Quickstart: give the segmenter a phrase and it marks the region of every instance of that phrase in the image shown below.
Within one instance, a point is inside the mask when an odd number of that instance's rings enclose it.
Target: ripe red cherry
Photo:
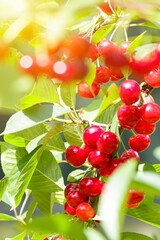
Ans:
[[[94,95],[96,96],[98,95],[100,90],[100,86],[97,84],[93,83],[91,86],[92,92],[91,91],[88,85],[84,82],[80,82],[78,85],[78,93],[81,97],[86,98],[94,98]],[[93,96],[92,91],[94,94]]]
[[[111,68],[109,69],[111,73],[111,76],[110,81],[117,81],[121,80],[124,76],[120,68]]]
[[[93,45],[95,44],[90,44],[89,50],[87,54],[87,57],[92,59],[92,62],[96,61],[97,57],[98,59],[99,54],[97,46]]]
[[[139,159],[139,155],[138,152],[137,152],[132,149],[128,149],[130,150],[127,150],[128,155],[127,156],[126,152],[123,152],[121,156],[121,159],[123,157],[130,156],[131,159],[132,157],[136,159],[137,161],[141,160]]]
[[[26,55],[25,55],[21,57],[19,64],[21,69],[26,72],[34,76],[37,76],[39,73],[39,68],[36,63],[34,58],[30,56]]]
[[[79,191],[72,191],[68,194],[67,198],[67,202],[70,207],[75,208],[81,203],[86,201],[86,196]]]
[[[109,40],[103,40],[99,43],[98,47],[99,53],[101,56],[105,56],[111,52],[115,49],[119,48],[118,47],[115,43]]]
[[[44,238],[46,239],[42,239],[45,240],[50,240],[48,238]]]
[[[145,193],[144,192],[133,189],[130,189],[128,193],[127,207],[130,208],[134,208],[138,207],[140,203],[144,200],[145,196]]]
[[[154,123],[148,123],[146,122],[142,119],[140,119],[140,121],[138,123],[134,128],[135,131],[140,134],[148,135],[152,134],[155,130],[156,128],[156,124]]]
[[[102,190],[102,182],[98,179],[90,177],[86,178],[83,178],[79,183],[79,189],[82,194],[89,197],[96,197],[100,195]]]
[[[75,215],[76,213],[76,209],[69,206],[67,202],[66,202],[64,206],[64,208],[65,212],[69,214],[70,215]]]
[[[99,84],[107,83],[110,79],[111,77],[112,76],[110,71],[109,68],[108,68],[104,66],[99,66],[101,67],[97,67],[96,70],[96,76],[94,80],[94,83]]]
[[[107,166],[109,167],[99,169],[99,174],[103,177],[109,177],[111,173],[110,172],[110,165]]]
[[[65,198],[67,198],[67,195],[72,191],[79,190],[79,185],[75,183],[71,183],[67,185],[64,191]]]
[[[53,77],[57,78],[63,81],[69,81],[73,80],[74,70],[73,66],[70,64],[64,61],[59,60],[61,61],[56,61],[53,65]]]
[[[117,149],[119,145],[119,141],[117,136],[113,132],[107,131],[108,132],[104,132],[98,139],[97,144],[97,149],[102,152],[108,154],[113,154]]]
[[[104,134],[104,131],[100,126],[95,125],[88,127],[84,132],[83,137],[83,141],[84,139],[85,144],[91,148],[96,148],[96,144],[98,139],[103,132]]]
[[[131,127],[127,125],[126,125],[123,123],[119,121],[119,123],[121,127],[126,129],[130,130],[134,127]]]
[[[138,83],[136,81],[132,80],[126,80],[122,82],[119,89],[120,97],[121,99],[125,104],[130,105],[138,101],[141,92],[140,91],[140,87]]]
[[[120,52],[124,54],[126,53],[128,48],[132,42],[130,41],[125,41],[121,43],[119,47]]]
[[[63,238],[62,234],[61,236],[56,237],[54,240],[62,240]]]
[[[109,0],[103,0],[103,3],[99,6],[103,12],[105,12],[107,14],[113,14],[113,12],[110,7],[108,1]],[[113,11],[115,6],[114,0],[110,0],[111,7],[113,8]],[[117,6],[115,9],[116,11]]]
[[[75,167],[79,167],[79,166],[83,165],[86,160],[86,155],[84,151],[84,150],[77,146],[73,145],[73,146],[68,147],[65,154],[66,159],[69,164]]]
[[[96,150],[93,151],[89,154],[88,159],[89,163],[95,168],[103,168],[107,167],[109,163],[111,160],[111,155],[106,154],[101,152],[96,149]]]
[[[137,107],[133,105],[129,105],[123,104],[123,106],[122,104],[118,110],[117,115],[120,122],[125,125],[128,126],[132,127],[136,125],[140,119],[140,115],[138,107]]]
[[[140,109],[140,115],[143,120],[148,123],[155,123],[159,121],[160,119],[160,108],[157,104],[153,103],[146,103],[148,104],[144,104]]]
[[[92,148],[88,146],[85,144],[84,149],[85,152],[88,158],[89,153],[95,150],[95,148]]]
[[[156,88],[160,87],[160,70],[154,69],[153,70],[149,72],[149,73],[144,76],[144,78],[146,82],[147,83],[154,88]]]
[[[111,50],[108,54],[105,55],[105,64],[110,67],[113,68],[111,67],[116,68],[114,67],[121,68],[127,66],[128,62],[128,60],[127,56],[120,52],[121,51],[117,48],[113,49],[112,48],[112,52]]]
[[[150,139],[148,135],[138,134],[139,135],[130,137],[129,142],[129,146],[134,150],[138,152],[139,152],[143,151],[149,147],[150,143]]]
[[[86,57],[90,47],[90,44],[86,39],[78,37],[73,37],[69,39],[68,39],[65,44],[66,50],[66,54],[69,56],[67,57],[74,58],[82,58]]]
[[[78,218],[82,221],[86,221],[84,222],[88,221],[89,218],[94,218],[95,214],[95,211],[94,210],[89,203],[84,202],[80,204],[79,204],[76,209],[76,214]]]
[[[124,156],[126,157],[116,158],[111,161],[110,168],[110,174],[112,174],[115,170],[116,168],[120,166],[124,163],[128,161],[131,157],[129,156]]]
[[[85,60],[78,59],[74,60],[74,61],[70,63],[72,70],[72,79],[74,80],[78,80],[82,79],[87,75],[88,71],[88,67],[86,63],[83,61]]]

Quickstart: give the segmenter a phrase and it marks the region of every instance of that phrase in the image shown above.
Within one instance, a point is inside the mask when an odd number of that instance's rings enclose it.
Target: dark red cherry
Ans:
[[[130,41],[125,41],[121,43],[119,47],[120,52],[124,54],[126,53],[128,48],[132,42]]]
[[[88,158],[89,153],[95,150],[95,148],[92,148],[88,146],[85,144],[84,149],[85,152]]]
[[[100,84],[106,83],[110,80],[111,76],[111,72],[110,72],[109,68],[108,68],[104,66],[99,66],[101,67],[97,67],[96,70],[96,76],[94,80],[94,83],[98,84],[102,85]]]
[[[81,203],[84,202],[88,201],[87,200],[86,196],[79,191],[73,191],[69,193],[67,197],[67,202],[70,207],[75,208]]]
[[[140,205],[136,206],[137,205],[135,204],[140,204],[144,199],[145,198],[145,194],[144,192],[133,189],[130,189],[128,193],[127,207],[130,208],[134,208],[139,206]],[[133,206],[134,204],[135,206]]]
[[[146,103],[148,104],[144,104],[140,109],[140,115],[143,120],[148,123],[155,123],[159,121],[160,119],[160,108],[157,104],[153,103]]]
[[[95,44],[90,44],[89,50],[87,54],[87,57],[92,59],[92,62],[96,61],[97,57],[98,59],[99,54],[97,46],[93,45]]]
[[[154,132],[156,128],[156,124],[154,123],[148,123],[146,122],[142,119],[140,119],[140,120],[136,126],[134,128],[135,131],[139,134],[149,135],[153,133],[154,133]]]
[[[75,215],[76,213],[76,209],[69,206],[67,202],[66,202],[64,206],[64,208],[65,212],[69,214],[70,215]]]
[[[110,161],[111,161],[111,155],[106,154],[101,152],[96,149],[96,150],[93,151],[89,154],[88,159],[89,163],[95,168],[104,168],[108,166]]]
[[[131,148],[136,151],[139,152],[143,151],[149,147],[150,143],[150,139],[148,135],[138,134],[135,136],[130,137],[129,142],[129,144],[130,148]]]
[[[94,83],[91,85],[92,93],[88,85],[84,82],[80,82],[78,85],[78,93],[81,97],[86,98],[92,98],[96,97],[99,93],[100,89],[100,86],[97,84]]]
[[[71,183],[67,185],[64,191],[65,198],[67,198],[67,195],[72,191],[79,190],[79,185],[75,183]]]
[[[119,145],[119,141],[117,136],[113,132],[107,131],[108,132],[104,132],[98,139],[97,144],[97,149],[102,152],[108,154],[113,154],[117,149]]]
[[[139,160],[139,156],[138,152],[134,151],[133,149],[129,149],[128,151],[127,149],[127,155],[126,152],[123,152],[121,156],[121,158],[124,157],[129,156],[135,158],[138,162],[140,159]]]
[[[117,114],[119,121],[123,124],[127,126],[133,127],[134,126],[138,123],[140,119],[140,115],[138,107],[137,107],[133,105],[129,105],[123,104],[123,106],[122,104],[118,110]]]
[[[102,190],[102,182],[98,179],[90,177],[86,178],[83,178],[79,183],[79,189],[82,194],[88,197],[96,197],[100,195]]]
[[[144,76],[144,78],[146,82],[147,83],[154,88],[156,88],[160,87],[160,70],[154,69],[152,70],[147,74]]]
[[[68,147],[65,154],[66,159],[68,163],[75,167],[79,167],[79,166],[83,165],[86,160],[86,156],[87,157],[84,151],[84,150],[77,146],[73,145],[69,147]]]
[[[97,141],[101,134],[105,132],[104,131],[100,126],[94,125],[89,127],[84,131],[83,137],[83,141],[84,139],[85,144],[91,148],[96,148]]]
[[[80,204],[79,204],[76,209],[76,214],[78,218],[82,221],[86,221],[84,222],[88,221],[89,218],[94,218],[95,214],[95,212],[91,205],[88,203],[84,202]]]
[[[140,92],[140,87],[138,83],[136,81],[132,80],[128,79],[130,80],[126,80],[122,82],[119,89],[120,97],[123,102],[128,105],[130,105],[138,101],[138,100],[140,96],[141,90]]]
[[[105,57],[105,56],[111,52],[115,49],[118,49],[118,46],[113,42],[109,40],[102,40],[99,44],[98,46],[99,52],[100,55]]]

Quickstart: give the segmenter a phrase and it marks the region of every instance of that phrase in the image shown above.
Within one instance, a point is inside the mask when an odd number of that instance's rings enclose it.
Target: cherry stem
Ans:
[[[119,27],[122,23],[121,21],[119,22],[118,22],[110,37],[109,40],[111,41],[114,35]]]
[[[125,152],[127,156],[128,154],[127,150],[123,142],[121,137],[120,136],[120,141]]]
[[[124,27],[124,32],[126,41],[128,41],[127,29]]]
[[[17,212],[15,208],[13,209],[16,219],[18,215],[17,216]]]
[[[26,204],[30,195],[30,193],[26,193],[26,196],[24,201],[20,210],[19,216],[21,217],[21,215],[22,215]]]
[[[136,135],[136,133],[131,129],[130,131],[132,132],[135,137]]]
[[[110,0],[108,0],[108,4],[110,8],[113,13],[114,15],[115,13],[115,12],[113,8],[112,7]]]

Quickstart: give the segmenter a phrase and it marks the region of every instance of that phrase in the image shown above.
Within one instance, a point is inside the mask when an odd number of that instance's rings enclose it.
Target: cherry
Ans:
[[[120,97],[123,102],[128,105],[130,105],[138,101],[139,97],[140,97],[140,93],[141,93],[139,84],[136,81],[132,80],[126,80],[122,82],[119,89]]]
[[[26,55],[25,55],[21,57],[19,64],[21,69],[26,72],[34,76],[37,76],[39,73],[39,68],[38,68],[34,58],[30,56]]]
[[[110,81],[117,81],[121,80],[124,76],[120,68],[110,68],[109,71],[110,69],[111,76]]]
[[[98,139],[97,144],[97,149],[102,152],[108,154],[113,154],[117,149],[119,145],[119,141],[117,136],[113,132],[107,131],[108,132],[104,132]]]
[[[76,214],[78,218],[82,221],[86,221],[84,222],[88,221],[89,218],[94,218],[95,214],[95,211],[94,210],[89,203],[84,202],[80,204],[79,204],[76,209]]]
[[[76,209],[69,206],[67,202],[66,202],[64,206],[64,208],[65,212],[69,214],[70,215],[75,215],[76,213]]]
[[[99,151],[97,149],[93,151],[89,154],[88,159],[89,163],[95,168],[103,168],[107,167],[109,163],[111,160],[111,155],[108,155]]]
[[[145,196],[144,192],[133,189],[130,189],[128,193],[127,208],[129,204],[129,208],[135,208],[137,203],[138,204],[144,200]],[[136,206],[138,207],[140,205]],[[134,206],[135,204],[135,207]]]
[[[138,134],[136,135],[138,136],[134,136],[130,137],[129,142],[129,146],[134,150],[138,152],[139,152],[143,151],[149,147],[150,143],[150,139],[148,135]]]
[[[80,37],[76,37],[77,36],[73,37],[70,37],[72,38],[68,39],[64,45],[66,49],[66,54],[67,54],[69,58],[82,58],[86,57],[90,47],[90,43],[85,39]]]
[[[111,161],[110,168],[110,174],[112,174],[115,170],[116,168],[120,166],[131,158],[130,156],[124,156],[126,157],[116,158]]]
[[[79,190],[79,185],[75,183],[71,183],[67,185],[64,191],[65,198],[67,198],[67,195],[72,191]]]
[[[110,175],[110,165],[107,166],[109,167],[99,169],[99,174],[103,177],[109,177]]]
[[[61,236],[56,237],[54,240],[62,240],[63,238],[62,234]]]
[[[144,104],[140,109],[140,115],[143,120],[148,123],[155,123],[159,121],[160,119],[160,108],[157,104],[153,103],[146,103],[148,104]]]
[[[119,122],[119,123],[121,127],[126,129],[130,130],[134,127],[131,127],[125,124],[120,121]]]
[[[146,122],[142,119],[140,119],[140,120],[136,126],[134,128],[135,131],[140,134],[149,135],[153,133],[154,133],[154,132],[156,128],[156,124],[154,123],[148,123]]]
[[[100,195],[102,190],[102,182],[98,179],[90,177],[86,178],[83,178],[79,183],[79,191],[84,195],[90,197],[96,197]]]
[[[86,199],[87,201],[86,196],[79,191],[75,190],[77,191],[71,191],[67,196],[67,202],[70,207],[75,208],[81,203],[86,201]]]
[[[84,151],[84,150],[77,146],[73,145],[69,147],[68,147],[65,154],[66,159],[69,164],[75,167],[79,167],[79,166],[83,165],[86,160],[86,156],[87,157]]]
[[[85,144],[91,148],[96,148],[97,141],[101,134],[105,132],[104,131],[101,127],[97,125],[95,125],[88,127],[84,132],[83,137],[83,141],[84,139]]]
[[[117,115],[120,122],[121,123],[127,126],[132,127],[136,125],[139,121],[140,119],[140,115],[138,107],[132,105],[128,105],[124,104],[123,105],[122,104],[118,110]]]
[[[92,59],[92,62],[96,61],[97,57],[98,59],[99,54],[98,49],[94,44],[90,44],[90,46],[89,50],[87,54],[87,57]]]
[[[119,47],[120,52],[124,54],[126,53],[128,48],[132,42],[130,41],[125,41],[121,43]]]
[[[105,12],[107,14],[113,14],[113,11],[112,11],[108,2],[108,0],[103,0],[103,3],[99,6],[103,12]],[[114,9],[115,5],[114,0],[110,0],[110,3],[114,11]],[[117,6],[115,9],[116,11]]]
[[[99,53],[101,56],[105,56],[111,52],[115,49],[119,48],[118,47],[115,43],[109,40],[103,40],[99,43],[98,47]]]
[[[45,240],[49,240],[49,238],[44,238],[46,239],[42,239]]]
[[[82,79],[87,75],[88,71],[88,65],[83,61],[85,60],[77,59],[72,62],[70,64],[72,68],[72,76],[73,80],[78,80]]]
[[[104,66],[99,66],[101,67],[97,67],[96,70],[96,76],[94,80],[94,83],[99,84],[107,83],[110,79],[111,77],[111,73],[109,69],[110,68],[108,68]]]
[[[95,148],[92,148],[88,146],[85,144],[84,149],[85,152],[88,158],[89,153],[95,150]]]
[[[139,203],[131,204],[127,204],[127,208],[132,209],[139,207],[140,203],[139,201]]]
[[[73,78],[74,74],[74,69],[72,65],[64,61],[60,60],[61,61],[56,61],[53,65],[53,77],[55,77],[63,81],[68,81],[73,80],[74,76]]]
[[[149,73],[144,76],[144,78],[146,82],[147,83],[154,88],[156,88],[160,87],[160,70],[154,69],[153,70],[149,72]]]
[[[116,68],[121,68],[127,66],[128,64],[128,58],[123,53],[122,54],[118,48],[113,48],[115,49],[111,49],[113,50],[109,52],[105,55],[105,64],[110,67],[113,68],[118,67]]]
[[[91,91],[88,85],[84,82],[80,82],[78,85],[78,93],[81,97],[86,98],[94,98],[94,96],[95,95],[96,96],[98,95],[100,90],[100,86],[98,84],[92,83],[91,88],[92,90],[92,92]],[[91,93],[93,92],[94,94],[94,95]]]
[[[133,149],[129,149],[128,151],[127,149],[127,155],[126,152],[124,152],[122,153],[121,158],[123,157],[130,156],[131,159],[132,157],[136,159],[137,161],[141,160],[139,159],[139,155],[138,152],[134,151]]]

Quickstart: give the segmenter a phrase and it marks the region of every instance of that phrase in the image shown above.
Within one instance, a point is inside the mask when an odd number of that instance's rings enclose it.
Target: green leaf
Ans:
[[[93,100],[87,107],[83,107],[82,110],[82,112],[80,114],[81,118],[85,120],[92,121],[95,119],[96,119],[97,116],[99,112],[100,105],[102,104],[102,100],[100,99],[95,99],[97,100]]]
[[[134,40],[130,45],[127,50],[126,54],[129,55],[137,48],[141,45],[142,39],[144,35],[146,32],[145,30],[143,33],[134,39]]]
[[[86,171],[87,170],[83,170],[80,169],[76,170],[75,170],[70,173],[67,178],[67,181],[74,182],[75,182],[82,178],[84,175]]]
[[[42,154],[36,169],[33,175],[28,187],[32,190],[35,191],[48,192],[52,193],[53,192],[60,191],[64,190],[65,186],[64,186],[62,174],[59,166],[53,155],[50,151],[46,150],[42,153]]]
[[[62,204],[60,205],[64,205],[66,200],[64,195],[64,191],[58,191],[60,192],[56,192],[54,197],[54,201],[57,203]]]
[[[91,228],[88,228],[84,230],[85,234],[87,238],[87,240],[106,240],[105,236],[104,235],[103,236],[101,232],[100,234],[100,232],[95,230]]]
[[[76,99],[76,82],[73,82],[69,83],[62,83],[60,86],[60,91],[61,97],[63,101],[65,104],[66,105],[71,108],[75,109]]]
[[[84,77],[83,82],[87,83],[87,84],[90,88],[95,78],[96,74],[96,68],[95,64],[89,61],[88,63],[89,71],[85,78]]]
[[[151,203],[153,204],[149,206],[150,207],[144,205],[143,202],[142,202],[138,208],[132,209],[128,209],[126,214],[129,216],[133,217],[147,223],[157,227],[160,228],[160,205],[155,203]]]
[[[122,240],[136,240],[134,239],[139,240],[151,240],[153,239],[145,235],[133,232],[124,232],[122,235]]]
[[[34,106],[30,108],[18,112],[11,116],[6,125],[6,127],[3,133],[0,135],[13,133],[20,131],[30,128],[48,120],[50,120],[59,116],[63,115],[69,111],[64,108],[57,105],[44,104],[41,106]]]
[[[87,31],[91,28],[95,21],[96,17],[95,16],[90,20],[82,21],[79,23],[69,28],[71,30],[77,30],[80,32],[78,33],[83,33]]]
[[[33,232],[44,233],[49,234],[54,232],[62,235],[67,238],[68,237],[72,239],[79,240],[87,240],[87,239],[83,231],[83,227],[81,223],[79,222],[75,222],[70,220],[73,218],[65,214],[56,214],[49,218],[41,218],[33,220],[34,221],[26,226],[26,230],[32,231]]]
[[[110,85],[105,96],[104,97],[102,102],[99,108],[99,111],[97,117],[99,116],[114,103],[112,102],[116,100],[119,98],[119,90],[115,83],[114,83]]]
[[[25,222],[28,223],[30,219],[31,219],[34,212],[37,206],[37,202],[36,201],[32,201],[29,206],[28,208],[26,217]]]
[[[44,240],[47,236],[48,238],[48,235],[41,233],[34,233],[31,239],[34,240]]]
[[[120,105],[121,104],[115,104],[117,105],[112,105],[97,118],[95,120],[96,122],[106,124],[106,123],[110,124],[108,123],[113,123],[113,118],[114,120],[115,115],[117,115],[117,110],[119,109]]]
[[[120,233],[122,225],[123,220],[122,209],[124,201],[130,185],[135,173],[136,167],[136,163],[135,161],[131,161],[124,164],[117,169],[115,171],[108,180],[110,187],[106,188],[105,189],[103,194],[100,199],[99,211],[100,215],[104,220],[102,222],[102,226],[104,231],[107,235],[109,239],[114,240],[119,240],[120,238]]]
[[[30,107],[36,104],[45,102],[52,103],[60,103],[58,93],[56,88],[52,80],[47,78],[44,74],[43,76],[39,77],[36,82],[34,86],[33,91],[28,95],[24,97],[20,100],[20,104],[17,106],[21,109],[25,109]]]
[[[138,47],[134,53],[134,59],[138,60],[145,59],[143,58],[147,59],[149,55],[150,56],[153,55],[154,51],[156,48],[157,44],[155,43],[151,43],[149,44],[145,44],[142,46]]]
[[[17,221],[17,219],[11,216],[4,214],[0,213],[0,221]]]
[[[37,206],[41,212],[45,215],[50,216],[52,215],[52,211],[54,203],[54,193],[49,193],[45,192],[45,193],[40,191],[40,188],[39,191],[32,191],[32,193],[33,197],[37,204]]]
[[[107,25],[103,26],[96,31],[93,35],[92,38],[92,42],[94,43],[98,43],[102,40],[111,32],[115,25],[115,23],[111,25]]]
[[[160,164],[156,164],[152,165],[158,174],[159,172],[160,174]]]
[[[7,238],[4,240],[24,240],[25,236],[26,236],[26,232],[22,232],[22,233],[13,238]]]
[[[4,178],[0,180],[0,202],[4,194],[8,184],[8,182],[7,178],[4,177]]]

